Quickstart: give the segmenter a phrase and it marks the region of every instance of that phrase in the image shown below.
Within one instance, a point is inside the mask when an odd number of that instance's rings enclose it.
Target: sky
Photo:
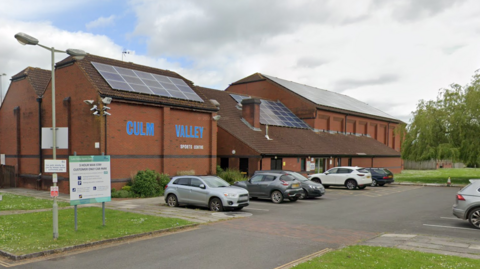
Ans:
[[[37,38],[42,45],[62,50],[77,48],[96,55],[175,71],[200,86],[223,90],[231,83],[257,72],[351,96],[383,111],[395,118],[409,123],[419,101],[436,99],[440,89],[449,87],[452,83],[466,85],[480,65],[480,1],[474,0],[245,0],[234,1],[214,0],[43,0],[0,0],[0,76],[4,96],[8,88],[10,78],[28,66],[51,69],[50,53],[38,46],[21,46],[14,37],[16,33],[23,32]],[[56,62],[65,58],[66,54],[56,53]]]

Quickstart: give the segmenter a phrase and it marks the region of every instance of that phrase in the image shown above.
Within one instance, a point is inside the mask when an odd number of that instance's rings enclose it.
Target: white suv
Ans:
[[[372,177],[370,172],[365,169],[361,167],[355,167],[344,166],[332,168],[327,171],[323,173],[313,174],[308,176],[309,179],[315,182],[320,183],[326,188],[330,186],[346,186],[349,190],[353,190],[358,187],[358,189],[364,189],[368,185],[372,184]]]

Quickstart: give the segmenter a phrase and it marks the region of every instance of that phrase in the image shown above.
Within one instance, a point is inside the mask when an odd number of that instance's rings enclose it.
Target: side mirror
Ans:
[[[200,184],[200,186],[198,186],[202,189],[205,189],[206,188],[204,184]]]
[[[323,174],[327,175],[329,174],[329,173],[328,171]]]

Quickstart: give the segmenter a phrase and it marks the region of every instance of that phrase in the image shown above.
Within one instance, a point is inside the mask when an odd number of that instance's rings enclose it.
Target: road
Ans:
[[[479,231],[471,228],[468,222],[455,219],[450,211],[458,188],[438,187],[404,186],[393,185],[384,187],[370,188],[352,191],[341,188],[329,188],[325,197],[294,202],[285,201],[281,204],[274,204],[266,200],[255,200],[242,211],[252,215],[248,217],[202,225],[195,229],[187,231],[110,247],[105,247],[74,254],[70,253],[57,257],[19,265],[14,268],[116,268],[203,268],[216,269],[275,268],[292,261],[327,248],[333,249],[374,237],[381,233],[421,234],[469,238],[479,235]]]

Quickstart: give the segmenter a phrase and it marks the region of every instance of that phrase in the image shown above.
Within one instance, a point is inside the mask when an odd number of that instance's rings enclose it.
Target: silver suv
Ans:
[[[453,215],[459,218],[464,220],[468,219],[469,221],[475,228],[480,229],[480,179],[471,179],[470,184],[465,187],[458,192],[456,198],[455,204],[453,206]]]
[[[244,207],[249,205],[249,194],[247,190],[232,186],[227,182],[220,178],[215,176],[177,176],[172,178],[172,179],[165,188],[165,201],[168,206],[175,207],[181,204],[186,204],[204,207],[208,207],[211,211],[222,211],[227,208],[240,210]]]

